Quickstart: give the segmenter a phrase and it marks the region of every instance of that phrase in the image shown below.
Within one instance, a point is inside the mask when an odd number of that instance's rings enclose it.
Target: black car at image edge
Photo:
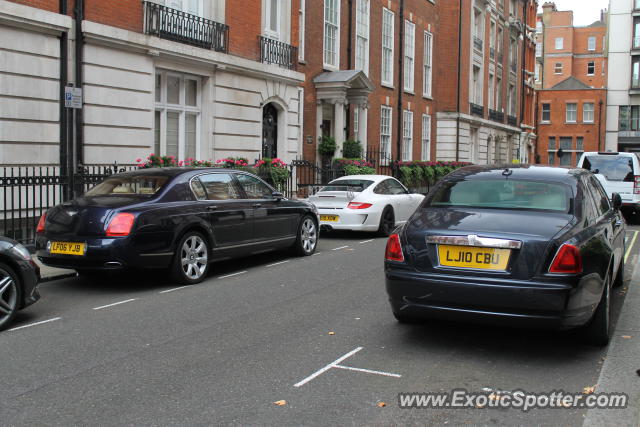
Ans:
[[[37,256],[45,265],[75,269],[82,275],[100,274],[105,271],[136,269],[169,269],[176,281],[186,284],[198,283],[207,276],[211,262],[291,247],[299,255],[311,255],[315,250],[319,235],[317,211],[311,203],[287,199],[255,175],[240,171],[218,168],[152,168],[113,175],[80,197],[50,209],[40,219],[36,235]]]
[[[609,340],[611,287],[622,284],[624,267],[625,224],[620,212],[621,198],[615,193],[610,201],[598,180],[587,170],[521,165],[506,165],[499,167],[471,166],[459,169],[441,180],[406,224],[388,239],[385,257],[386,287],[393,313],[400,322],[412,322],[431,317],[471,321],[485,321],[517,326],[539,326],[563,329],[583,327],[589,342],[604,346]]]
[[[40,270],[37,264],[33,261],[27,248],[15,241],[4,237],[0,237],[0,330],[5,329],[11,322],[18,311],[36,302],[40,297],[37,289],[37,285],[40,278]]]

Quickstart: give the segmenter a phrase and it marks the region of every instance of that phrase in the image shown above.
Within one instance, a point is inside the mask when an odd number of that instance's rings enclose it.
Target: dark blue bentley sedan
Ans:
[[[91,275],[110,270],[141,269],[169,269],[176,281],[186,284],[198,283],[206,277],[212,261],[288,248],[303,256],[310,255],[315,251],[319,235],[317,210],[312,204],[302,201],[290,200],[254,175],[244,172],[218,168],[155,168],[113,175],[87,192],[84,196],[49,209],[41,218],[36,233],[37,256],[45,265],[75,269],[80,274]]]
[[[386,287],[393,313],[399,322],[411,322],[426,317],[503,322],[507,324],[570,328],[583,327],[589,340],[595,344],[606,345],[610,332],[610,288],[622,284],[625,223],[620,213],[621,199],[616,193],[610,200],[599,182],[590,172],[583,170],[521,165],[508,165],[501,167],[471,166],[459,169],[446,177],[434,188],[408,222],[389,238],[385,256]]]

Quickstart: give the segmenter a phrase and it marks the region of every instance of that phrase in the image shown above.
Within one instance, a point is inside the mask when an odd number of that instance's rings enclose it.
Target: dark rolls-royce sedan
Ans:
[[[81,274],[93,274],[99,271],[147,268],[170,268],[174,279],[183,284],[197,284],[207,276],[210,262],[290,247],[301,255],[311,255],[315,250],[319,235],[317,210],[308,202],[287,199],[259,178],[249,173],[219,168],[154,168],[113,175],[87,192],[84,196],[49,209],[39,221],[36,240],[38,258],[46,265],[75,269]]]
[[[502,167],[473,166],[462,168],[444,178],[430,193],[408,222],[389,238],[385,258],[386,287],[394,316],[401,322],[410,322],[424,316],[476,321],[496,321],[514,325],[546,326],[558,328],[584,327],[589,341],[603,346],[608,342],[610,331],[610,288],[622,283],[625,224],[620,212],[621,198],[616,193],[610,201],[598,180],[587,170],[510,165]]]

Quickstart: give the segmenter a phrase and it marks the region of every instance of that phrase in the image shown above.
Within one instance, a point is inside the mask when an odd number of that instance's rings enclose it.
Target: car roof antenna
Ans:
[[[513,173],[513,170],[509,169],[510,168],[505,168],[505,169],[502,173],[503,176],[508,177]]]

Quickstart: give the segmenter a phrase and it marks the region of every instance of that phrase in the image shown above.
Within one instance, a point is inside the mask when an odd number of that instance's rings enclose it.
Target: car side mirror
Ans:
[[[283,192],[275,191],[272,193],[272,197],[278,201],[279,201],[284,198]]]
[[[619,193],[612,193],[612,197],[611,198],[612,204],[615,210],[620,210],[622,206],[622,199]]]

